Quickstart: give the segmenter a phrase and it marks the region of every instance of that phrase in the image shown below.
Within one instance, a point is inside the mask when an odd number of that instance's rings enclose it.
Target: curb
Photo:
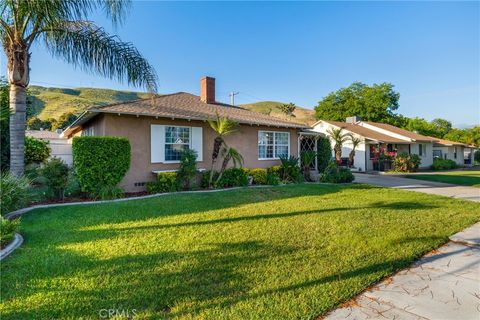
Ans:
[[[21,245],[23,242],[23,238],[19,233],[15,233],[14,238],[5,248],[0,251],[0,261],[4,259],[8,256],[16,249],[21,246]]]
[[[36,209],[49,208],[68,206],[81,205],[102,204],[146,199],[160,197],[170,195],[186,194],[203,193],[210,193],[231,191],[250,188],[266,188],[287,186],[290,184],[284,184],[280,185],[260,185],[256,186],[236,187],[220,189],[207,190],[185,191],[173,192],[161,193],[149,195],[134,197],[115,199],[111,200],[89,201],[79,202],[61,203],[41,205],[37,205],[20,209],[9,213],[4,216],[5,218],[10,220],[15,219],[21,216],[26,213]]]

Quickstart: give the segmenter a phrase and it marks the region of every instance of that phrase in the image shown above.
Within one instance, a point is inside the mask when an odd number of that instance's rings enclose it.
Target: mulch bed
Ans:
[[[87,194],[85,194],[80,196],[74,197],[70,197],[62,199],[52,199],[40,201],[32,201],[29,206],[37,205],[58,204],[64,203],[83,202],[98,201],[102,201],[99,199],[95,199],[89,198]],[[121,198],[127,198],[143,196],[148,195],[148,193],[144,191],[145,192],[135,192],[125,193],[123,197]]]

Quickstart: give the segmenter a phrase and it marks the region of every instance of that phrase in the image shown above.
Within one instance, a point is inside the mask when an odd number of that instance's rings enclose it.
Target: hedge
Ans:
[[[454,161],[449,159],[435,158],[431,167],[432,170],[446,170],[453,169],[457,167],[457,163]]]
[[[50,155],[51,151],[48,145],[50,143],[47,141],[26,136],[25,139],[25,147],[24,151],[25,159],[25,164],[41,163],[47,160]]]
[[[91,193],[95,193],[98,188],[105,187],[113,187],[118,185],[123,178],[130,167],[131,153],[131,147],[128,139],[119,137],[74,137],[72,146],[74,166],[82,191]]]

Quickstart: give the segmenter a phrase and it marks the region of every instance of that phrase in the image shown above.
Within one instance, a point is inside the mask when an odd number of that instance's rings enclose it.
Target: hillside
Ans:
[[[261,102],[241,105],[241,107],[254,111],[285,119],[287,117],[277,108],[284,103],[275,101],[263,101]],[[295,117],[288,120],[305,123],[309,124],[313,124],[316,120],[314,110],[308,109],[301,107],[297,107],[294,113]]]
[[[130,101],[149,97],[147,93],[93,88],[76,88],[72,89],[48,87],[36,86],[30,86],[28,90],[32,108],[33,108],[33,114],[44,120],[50,118],[54,118],[58,119],[64,113],[71,112],[78,114],[82,112],[89,107],[109,104],[113,103]],[[241,107],[254,111],[285,119],[285,115],[276,107],[283,103],[274,101],[263,101],[256,103],[241,105]],[[306,108],[298,107],[294,113],[295,117],[289,120],[298,122],[309,123],[315,122],[314,111]]]
[[[50,118],[57,118],[61,115],[68,112],[72,112],[77,114],[92,106],[104,105],[119,102],[136,100],[148,97],[147,93],[91,88],[77,88],[73,89],[57,88],[50,88],[38,86],[30,86],[28,90],[32,108],[35,115],[44,120]]]

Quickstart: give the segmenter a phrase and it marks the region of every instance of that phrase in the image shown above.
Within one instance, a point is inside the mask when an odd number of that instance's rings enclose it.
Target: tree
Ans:
[[[343,142],[344,144],[348,139],[348,135],[343,133],[343,129],[341,128],[335,129],[337,128],[331,128],[327,130],[327,132],[331,140],[335,142],[334,148],[335,156],[338,163],[342,162],[341,161],[342,151]]]
[[[282,113],[283,113],[288,117],[295,117],[294,112],[296,108],[296,105],[293,103],[289,103],[287,104],[283,104],[279,106],[278,107]]]
[[[51,130],[52,128],[52,124],[51,119],[47,120],[41,120],[41,119],[37,117],[33,117],[27,120],[27,128],[31,130]]]
[[[452,130],[452,123],[449,121],[444,119],[438,118],[437,118],[431,121],[432,125],[436,135],[433,136],[441,138],[444,137],[450,131]]]
[[[356,149],[360,144],[362,141],[361,139],[357,137],[352,134],[349,134],[348,136],[352,144],[352,149],[349,155],[348,165],[351,167],[354,165],[354,158]]]
[[[1,166],[0,167],[2,172],[9,168],[10,157],[9,136],[9,118],[10,114],[9,103],[9,86],[5,79],[1,77],[0,82],[0,138],[0,147],[1,155],[0,162]]]
[[[358,82],[354,82],[350,86],[331,93],[324,98],[315,108],[316,118],[324,120],[345,121],[346,118],[352,116],[360,116],[363,120],[370,121],[390,123],[397,121],[397,116],[394,112],[399,108],[399,93],[393,90],[394,86],[390,83],[374,84],[371,86]]]
[[[217,184],[219,183],[231,159],[233,161],[234,167],[237,167],[237,165],[242,166],[243,164],[243,157],[236,149],[226,146],[222,149],[222,153],[224,157],[222,164],[221,169],[217,178],[216,183]]]
[[[314,162],[316,157],[317,157],[317,153],[314,151],[302,151],[300,154],[300,160],[302,167],[303,174],[306,181],[312,181],[310,174],[311,167]]]
[[[77,115],[71,112],[69,112],[61,115],[58,120],[53,123],[52,122],[52,126],[51,130],[64,129],[66,128],[74,122],[78,117]]]
[[[219,155],[222,147],[224,144],[224,137],[236,131],[238,126],[238,123],[226,117],[221,117],[216,113],[216,118],[212,120],[213,119],[208,119],[208,122],[213,131],[215,132],[216,136],[214,140],[214,144],[212,154],[212,160],[209,181],[209,188],[213,187],[212,186],[212,182],[214,173],[214,166]]]
[[[115,78],[121,81],[127,81],[130,85],[146,87],[150,92],[155,92],[157,88],[157,77],[153,68],[130,43],[122,42],[116,37],[107,34],[105,30],[88,20],[88,16],[101,9],[114,24],[122,23],[130,3],[126,0],[110,1],[78,1],[56,0],[33,1],[23,0],[2,0],[0,4],[0,34],[7,59],[7,71],[10,88],[10,146],[11,150],[10,169],[13,174],[20,175],[24,173],[24,150],[26,111],[26,89],[29,85],[30,69],[30,49],[33,43],[42,41],[46,49],[54,56],[83,69],[88,70],[111,79]]]
[[[471,144],[473,145],[480,146],[480,126],[476,126],[472,128],[462,129],[453,129],[449,131],[449,133],[444,136],[444,139],[455,141],[467,144]]]

